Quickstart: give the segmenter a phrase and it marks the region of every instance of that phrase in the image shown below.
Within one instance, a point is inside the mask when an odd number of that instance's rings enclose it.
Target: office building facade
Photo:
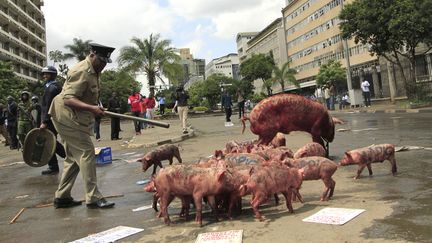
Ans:
[[[213,74],[219,73],[231,78],[239,80],[240,78],[240,72],[239,59],[237,54],[235,53],[231,53],[227,55],[222,57],[216,58],[209,62],[206,66],[205,74],[206,78]]]
[[[316,84],[316,76],[321,65],[326,63],[330,60],[338,60],[345,68],[347,63],[344,43],[339,27],[340,19],[338,17],[342,9],[342,0],[328,0],[324,1],[312,0],[286,0],[287,6],[282,10],[287,48],[287,58],[290,63],[290,67],[298,71],[296,77],[303,89],[309,87],[313,90]],[[376,98],[382,94],[382,83],[378,58],[370,55],[368,45],[355,44],[353,40],[348,40],[347,45],[351,69],[353,89],[358,89],[361,82],[366,79],[371,83],[371,91]],[[353,1],[350,0],[344,0],[344,5]],[[287,89],[297,89],[293,85]]]
[[[42,0],[0,0],[0,60],[5,61],[11,61],[14,67],[15,74],[29,82],[36,82],[41,79],[40,70],[47,64],[46,43],[46,32],[44,15],[41,9],[43,2]]]

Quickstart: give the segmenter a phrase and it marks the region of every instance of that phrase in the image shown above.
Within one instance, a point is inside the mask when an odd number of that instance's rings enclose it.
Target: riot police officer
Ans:
[[[31,100],[33,107],[32,115],[34,123],[34,127],[40,127],[41,121],[41,106],[39,103],[39,97],[35,95],[33,96],[32,96]]]
[[[20,101],[18,105],[18,128],[17,132],[19,141],[22,147],[24,144],[25,137],[29,131],[33,128],[33,118],[31,114],[31,113],[34,108],[30,101],[30,93],[27,91],[22,91],[21,94]]]
[[[52,66],[48,66],[43,68],[41,72],[44,82],[45,80],[44,88],[44,92],[42,97],[41,110],[41,123],[40,128],[47,128],[57,136],[57,132],[50,118],[48,111],[52,102],[53,98],[61,92],[61,88],[60,84],[56,81],[57,73],[57,69]],[[58,174],[59,172],[58,160],[57,159],[56,154],[54,154],[48,163],[48,169],[42,171],[42,175],[51,175]],[[63,151],[63,155],[58,152],[64,150],[63,146],[57,142],[57,146],[56,151],[60,156],[65,157]]]
[[[8,96],[7,99],[7,103],[6,117],[7,125],[6,127],[9,134],[10,142],[10,149],[16,149],[18,148],[17,129],[17,104],[12,96]]]

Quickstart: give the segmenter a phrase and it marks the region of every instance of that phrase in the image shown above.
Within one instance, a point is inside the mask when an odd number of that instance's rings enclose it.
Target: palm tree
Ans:
[[[164,75],[171,80],[176,77],[181,76],[177,74],[182,70],[180,64],[178,64],[180,57],[175,51],[174,47],[170,47],[171,41],[169,40],[160,40],[160,34],[155,35],[151,34],[148,38],[142,40],[136,37],[131,38],[132,45],[121,48],[118,60],[120,66],[124,66],[128,70],[135,72],[144,72],[147,76],[150,93],[154,93],[154,87],[157,77],[165,84],[165,82],[161,76]]]
[[[281,87],[283,93],[285,89],[285,81],[289,81],[287,82],[294,84],[298,89],[300,86],[295,77],[295,74],[298,72],[294,69],[289,68],[289,62],[285,62],[287,63],[283,64],[282,68],[279,68],[276,64],[274,67],[272,81],[280,83]]]
[[[65,48],[69,49],[70,53],[66,53],[62,56],[66,59],[65,60],[73,58],[75,58],[79,61],[83,61],[90,52],[90,46],[89,44],[93,41],[89,40],[84,41],[79,38],[73,38],[73,44],[66,45]]]

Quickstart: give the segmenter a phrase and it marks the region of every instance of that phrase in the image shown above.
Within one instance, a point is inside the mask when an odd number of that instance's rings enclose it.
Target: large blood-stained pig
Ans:
[[[317,143],[313,142],[305,145],[297,150],[293,157],[294,157],[294,159],[305,157],[318,156],[322,157],[326,157],[326,151],[324,148],[324,147]]]
[[[293,131],[302,131],[310,133],[314,141],[324,146],[323,138],[328,142],[334,141],[335,127],[335,123],[343,122],[338,119],[332,119],[327,110],[323,105],[319,103],[298,95],[290,94],[279,94],[265,99],[256,105],[250,113],[249,117],[242,118],[243,132],[245,128],[245,119],[250,121],[250,128],[253,133],[259,136],[259,144],[269,144],[278,132],[288,134]]]
[[[137,160],[137,162],[141,162],[142,164],[142,168],[144,172],[152,165],[153,165],[153,170],[152,174],[153,176],[156,172],[157,166],[163,168],[161,161],[165,160],[169,160],[169,162],[170,166],[173,162],[174,157],[179,161],[177,162],[182,163],[178,146],[170,144],[167,145],[163,145],[149,152],[143,156],[143,158]]]
[[[264,219],[259,210],[258,207],[269,199],[271,195],[278,193],[282,193],[286,200],[286,205],[290,213],[294,212],[291,202],[292,193],[298,188],[299,188],[302,182],[302,172],[297,169],[291,168],[287,168],[286,166],[276,165],[270,165],[272,166],[252,167],[250,173],[250,177],[247,182],[240,187],[240,196],[244,196],[248,194],[252,194],[252,198],[251,205],[257,219],[263,221]]]
[[[167,209],[171,198],[174,196],[183,197],[188,196],[192,196],[196,209],[196,220],[201,227],[202,223],[202,201],[203,197],[207,197],[209,203],[213,210],[217,211],[215,200],[215,196],[222,193],[228,193],[234,190],[232,181],[233,179],[232,174],[224,168],[216,167],[202,168],[192,165],[175,165],[161,169],[154,179],[156,190],[160,198],[160,206],[162,215],[164,218],[164,222],[169,225],[171,221],[170,221]]]
[[[357,174],[353,179],[358,179],[364,168],[367,167],[369,172],[369,176],[373,174],[371,167],[371,163],[380,162],[387,160],[391,163],[392,167],[391,172],[395,176],[397,172],[397,168],[395,156],[395,146],[392,144],[380,144],[378,145],[374,145],[345,152],[344,157],[340,160],[340,165],[344,166],[347,165],[358,164],[358,169]]]
[[[321,201],[325,201],[329,199],[333,196],[334,191],[336,182],[331,178],[337,169],[337,164],[330,160],[326,158],[322,157],[313,156],[311,157],[307,157],[295,159],[286,159],[284,162],[287,166],[299,169],[303,169],[303,173],[304,175],[303,180],[317,180],[321,179],[325,185],[325,189],[321,197]]]

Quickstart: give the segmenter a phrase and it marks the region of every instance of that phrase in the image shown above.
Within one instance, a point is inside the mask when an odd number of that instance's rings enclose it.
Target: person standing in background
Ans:
[[[228,91],[226,90],[225,90],[221,100],[222,109],[224,109],[226,117],[226,126],[231,126],[233,125],[230,118],[231,118],[232,112],[232,99]]]
[[[10,140],[9,135],[7,131],[6,124],[5,125],[7,117],[6,116],[6,112],[4,108],[4,105],[0,103],[0,133],[5,139],[5,146],[10,146]]]
[[[40,127],[41,123],[41,106],[39,103],[39,97],[37,96],[32,96],[31,101],[33,106],[32,115],[34,123],[34,127]]]
[[[34,107],[30,101],[30,93],[27,91],[23,91],[21,94],[21,100],[19,104],[18,105],[18,128],[17,132],[19,141],[21,146],[25,146],[24,145],[25,138],[27,134],[33,127],[33,118],[31,114],[31,113],[34,108]]]
[[[165,113],[165,98],[166,97],[163,96],[159,97],[158,102],[159,100],[159,107],[160,115],[164,115]]]
[[[6,118],[7,125],[6,127],[9,134],[10,142],[10,148],[11,150],[16,149],[18,149],[17,128],[17,122],[18,106],[13,97],[8,95],[7,100],[8,103],[7,108],[7,120]]]
[[[150,93],[148,98],[146,100],[145,98],[146,114],[146,118],[149,119],[154,119],[154,109],[156,105],[156,102],[153,93]],[[151,125],[148,125],[149,128],[153,128],[155,126]]]
[[[147,99],[145,95],[141,95],[140,105],[141,109],[140,110],[142,119],[143,118],[147,118],[147,112],[146,99]],[[140,125],[141,129],[146,129],[148,126],[148,124],[144,122],[140,122]]]
[[[139,93],[140,92],[133,92],[128,98],[128,104],[130,105],[132,114],[133,116],[140,117],[141,109],[141,97]],[[134,121],[134,126],[136,135],[140,135],[141,133],[141,125],[139,121]]]
[[[116,117],[111,117],[111,140],[120,140],[121,138],[119,137],[120,127],[120,118]],[[120,109],[121,107],[120,102],[117,96],[117,94],[116,92],[112,92],[112,95],[108,102],[108,111],[114,112],[116,113],[120,113]]]
[[[370,107],[371,106],[371,102],[370,97],[371,97],[370,92],[370,83],[366,80],[365,80],[361,83],[361,87],[363,94],[364,100],[364,104],[366,107]]]
[[[239,112],[239,119],[240,119],[244,116],[245,108],[245,99],[243,93],[239,88],[237,91],[237,97]]]

